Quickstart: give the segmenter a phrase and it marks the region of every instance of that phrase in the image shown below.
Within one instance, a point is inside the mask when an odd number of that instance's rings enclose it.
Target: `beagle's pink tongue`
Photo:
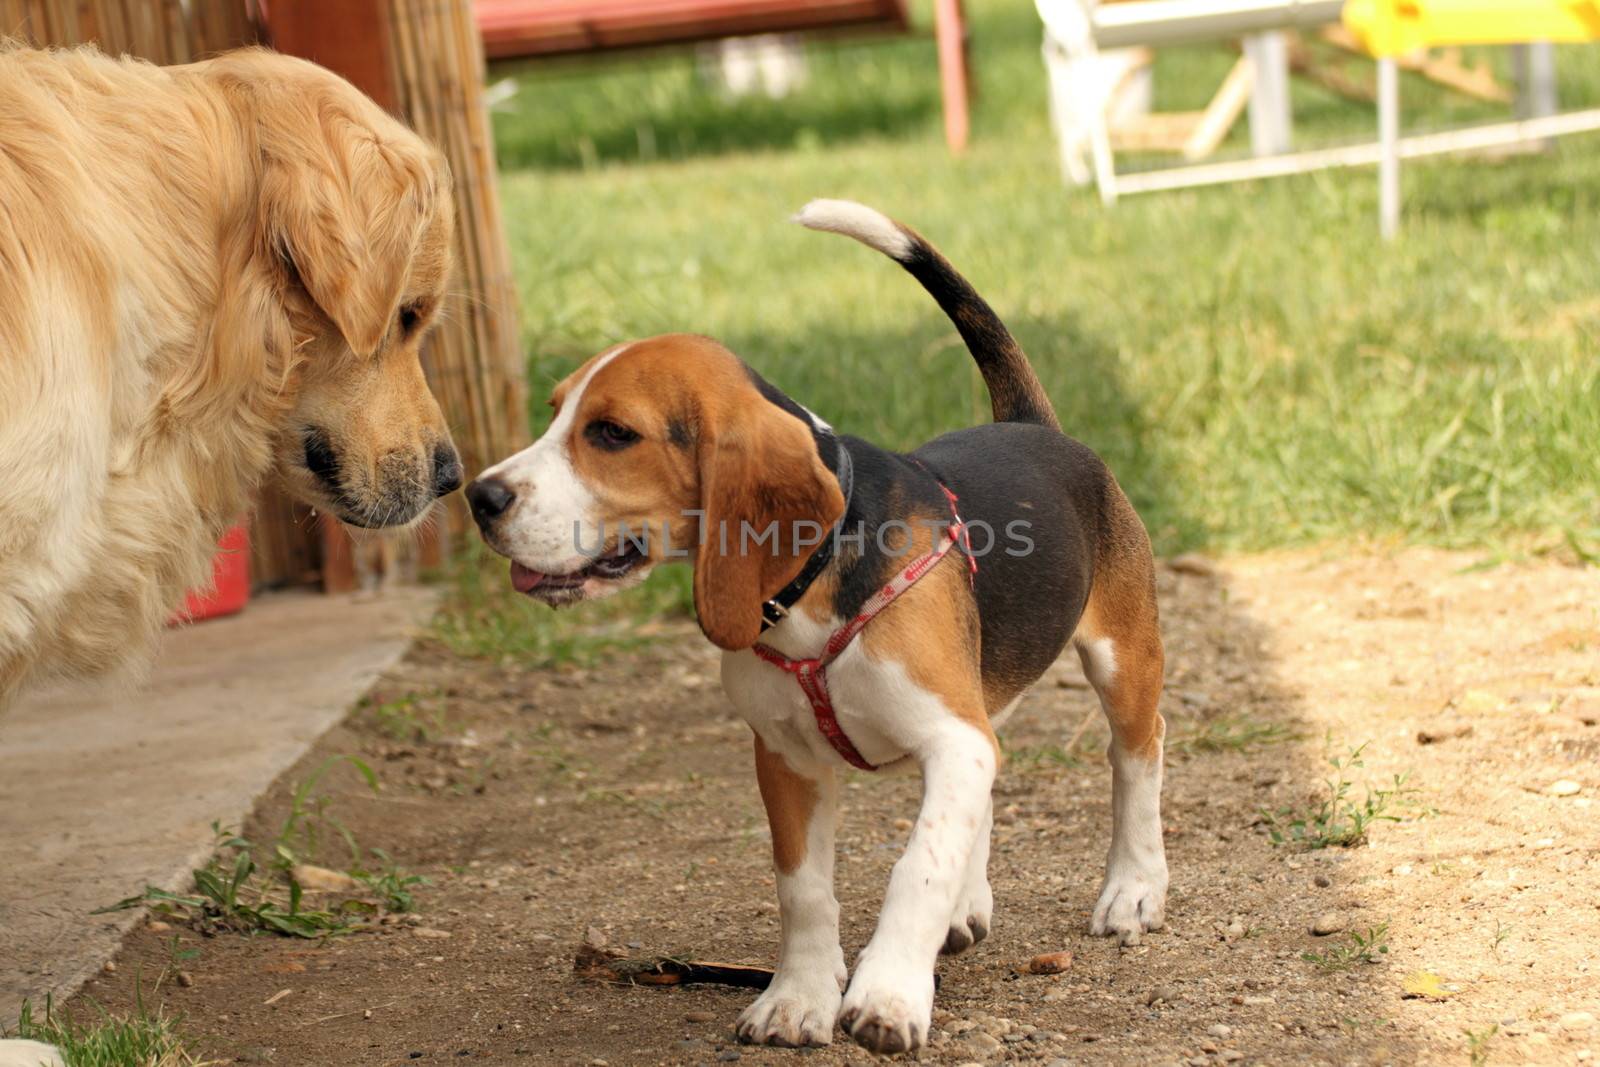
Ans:
[[[519,593],[527,593],[545,581],[548,576],[544,573],[533,570],[513,561],[510,572],[513,586]]]

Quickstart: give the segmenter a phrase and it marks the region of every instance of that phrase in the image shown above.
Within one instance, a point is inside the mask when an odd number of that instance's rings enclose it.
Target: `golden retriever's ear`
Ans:
[[[437,206],[439,181],[426,159],[409,147],[381,141],[377,132],[353,118],[334,102],[313,100],[310,105],[279,116],[263,130],[262,208],[267,235],[277,252],[286,259],[308,294],[357,354],[368,355],[377,349],[398,316],[399,304],[420,240]]]
[[[703,427],[699,458],[702,522],[693,583],[699,627],[713,643],[727,650],[745,649],[756,643],[761,633],[762,604],[795,578],[846,505],[836,479],[819,458],[812,433],[799,419],[759,399],[752,404],[732,406],[729,425]]]

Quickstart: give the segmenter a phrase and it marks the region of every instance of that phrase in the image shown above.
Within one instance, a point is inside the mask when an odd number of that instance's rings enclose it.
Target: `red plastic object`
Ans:
[[[213,559],[214,588],[192,591],[188,594],[184,606],[171,620],[171,624],[181,624],[234,614],[242,610],[248,601],[250,592],[249,562],[250,556],[248,527],[242,522],[228,529],[219,541],[218,550]]]

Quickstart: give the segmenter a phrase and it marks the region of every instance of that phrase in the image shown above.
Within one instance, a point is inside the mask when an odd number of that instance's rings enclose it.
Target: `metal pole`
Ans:
[[[1269,31],[1245,37],[1243,42],[1244,52],[1250,60],[1254,70],[1249,116],[1253,154],[1259,157],[1283,154],[1291,150],[1291,118],[1288,80],[1289,66],[1286,34],[1280,31]]]
[[[1397,234],[1400,218],[1401,196],[1399,139],[1400,118],[1398,70],[1394,57],[1385,57],[1378,60],[1378,94],[1380,158],[1379,163],[1380,205],[1380,233],[1385,240],[1392,240]]]
[[[1523,119],[1544,117],[1557,114],[1558,102],[1554,49],[1550,42],[1535,42],[1518,45],[1513,48],[1514,77],[1517,85],[1516,116]]]
[[[1303,174],[1335,167],[1374,166],[1383,158],[1382,146],[1376,142],[1300,152],[1282,156],[1244,159],[1215,164],[1174,167],[1122,175],[1117,178],[1118,194],[1125,196]],[[1600,132],[1600,108],[1537,119],[1502,123],[1401,138],[1398,151],[1402,161],[1503,147],[1531,147],[1548,138]]]

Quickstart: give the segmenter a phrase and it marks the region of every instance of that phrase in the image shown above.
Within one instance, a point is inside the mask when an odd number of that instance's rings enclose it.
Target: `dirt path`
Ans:
[[[970,954],[942,963],[934,1042],[924,1062],[1205,1063],[1583,1063],[1600,1049],[1600,572],[1539,563],[1472,572],[1469,557],[1411,550],[1395,556],[1279,556],[1235,560],[1213,575],[1164,571],[1170,757],[1165,819],[1173,880],[1168,929],[1128,952],[1084,934],[1107,843],[1109,774],[1100,756],[1105,734],[1076,663],[1064,660],[1027,700],[1004,733],[1010,755],[997,789],[995,934]],[[329,736],[298,773],[331,754],[365,753],[387,784],[380,800],[349,786],[335,801],[352,832],[433,879],[418,895],[422,929],[404,923],[324,944],[178,933],[193,985],[148,986],[174,963],[173,933],[141,929],[86,995],[115,1009],[130,1008],[138,975],[147,999],[183,1013],[203,1050],[223,1060],[332,1067],[424,1061],[578,1064],[794,1063],[799,1053],[734,1047],[728,1039],[746,991],[598,987],[572,977],[573,952],[590,925],[640,952],[690,952],[713,959],[771,963],[778,935],[764,824],[748,762],[748,735],[719,694],[712,650],[686,633],[594,670],[557,674],[489,669],[423,649],[382,683],[380,699],[425,694],[405,715],[445,715],[432,742],[396,743],[364,712]],[[862,945],[916,800],[916,781],[856,776],[847,786],[838,871],[847,958]],[[1334,756],[1367,742],[1352,799],[1402,773],[1415,791],[1395,799],[1365,847],[1308,852],[1271,845],[1259,811],[1308,807]],[[1331,972],[1301,958],[1352,944],[1347,932],[1315,938],[1308,928],[1328,912],[1351,932],[1384,928],[1378,961]],[[1031,955],[1066,947],[1077,959],[1060,977],[1018,976]],[[1418,970],[1441,977],[1446,999],[1404,999],[1402,984]],[[841,1043],[803,1058],[810,1065],[866,1063],[866,1054]],[[283,817],[282,786],[251,828],[265,838]],[[1561,780],[1578,784],[1576,795],[1550,794]],[[1088,719],[1075,750],[1060,747]]]

